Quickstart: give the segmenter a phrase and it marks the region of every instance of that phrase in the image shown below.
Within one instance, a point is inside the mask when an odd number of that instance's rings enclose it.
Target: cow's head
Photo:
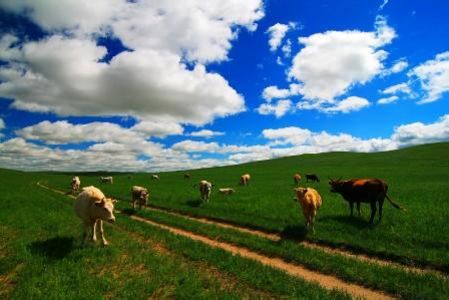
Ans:
[[[293,189],[296,195],[296,198],[295,196],[294,201],[297,201],[304,198],[304,195],[307,193],[308,189],[309,188],[298,187]]]
[[[111,223],[115,222],[115,217],[113,213],[114,207],[115,202],[116,204],[116,200],[109,198],[104,198],[98,202],[95,202],[95,206],[97,209],[97,213],[98,217],[103,220]]]
[[[329,183],[331,190],[331,192],[337,192],[341,191],[342,186],[344,182],[340,179],[342,178],[336,179],[335,180],[330,178],[329,179]]]
[[[148,200],[149,194],[148,190],[144,189],[146,190],[142,190],[140,196],[141,200],[145,200],[146,201]]]

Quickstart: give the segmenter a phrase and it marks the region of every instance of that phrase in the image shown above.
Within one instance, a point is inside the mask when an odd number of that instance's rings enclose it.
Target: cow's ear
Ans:
[[[118,202],[118,200],[111,198],[111,202],[114,204]]]
[[[304,193],[307,193],[308,189],[307,187],[305,188],[304,189]]]

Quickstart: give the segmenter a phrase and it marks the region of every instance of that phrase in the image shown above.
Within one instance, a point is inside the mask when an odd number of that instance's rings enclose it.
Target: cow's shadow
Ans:
[[[43,256],[51,260],[60,260],[66,257],[75,249],[74,238],[72,237],[58,237],[51,238],[43,241],[36,241],[30,244],[29,248],[31,253],[35,255]]]
[[[280,233],[281,239],[284,240],[289,240],[301,242],[301,241],[305,240],[308,233],[308,231],[304,225],[289,225],[284,228]]]
[[[122,210],[122,213],[128,215],[132,215],[136,214],[136,210],[132,208],[126,208]],[[139,209],[138,207],[137,209]]]
[[[380,222],[375,217],[374,223],[370,224],[367,219],[361,216],[339,215],[334,215],[330,216],[323,216],[318,220],[324,223],[328,221],[335,221],[341,223],[343,223],[358,229],[370,229],[374,227]]]
[[[203,203],[204,202],[199,199],[189,199],[184,203],[187,205],[191,207],[196,208],[201,207]]]

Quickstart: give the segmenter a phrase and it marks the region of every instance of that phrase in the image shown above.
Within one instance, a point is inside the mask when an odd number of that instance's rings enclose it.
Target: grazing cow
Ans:
[[[322,204],[322,199],[319,193],[314,189],[309,187],[305,188],[299,187],[294,189],[296,196],[294,200],[299,202],[302,208],[305,219],[305,224],[307,229],[315,232],[314,227],[314,221],[317,211]]]
[[[379,223],[382,217],[382,209],[385,198],[397,209],[402,209],[399,205],[393,202],[387,195],[388,187],[387,183],[379,179],[357,179],[343,180],[339,179],[335,180],[330,179],[329,183],[331,187],[331,192],[339,193],[345,200],[349,202],[350,210],[350,215],[353,216],[353,204],[356,203],[359,215],[360,215],[360,203],[363,202],[370,203],[371,207],[371,215],[369,221],[372,225],[377,208],[376,205],[378,202],[379,212]]]
[[[247,186],[249,183],[251,176],[250,178],[250,174],[246,173],[247,174],[242,175],[240,179],[240,185],[245,186]]]
[[[190,173],[186,173],[183,175],[184,179],[191,179],[191,174]]]
[[[202,200],[208,202],[209,202],[210,197],[213,184],[205,180],[201,180],[199,184],[199,189],[201,197]]]
[[[219,192],[222,194],[226,195],[230,195],[234,193],[235,191],[235,189],[231,188],[219,188]]]
[[[152,174],[151,178],[154,180],[159,180],[160,178],[159,179],[159,175],[155,174]]]
[[[96,242],[96,227],[99,226],[101,239],[102,239],[103,245],[108,245],[108,243],[104,236],[103,224],[102,220],[112,223],[116,221],[113,212],[115,200],[110,199],[105,197],[103,193],[97,188],[93,186],[83,188],[81,193],[77,197],[74,204],[74,209],[76,214],[82,221],[84,226],[83,237],[83,244],[89,240]]]
[[[293,178],[294,180],[295,185],[298,185],[301,179],[301,175],[298,173],[296,173]]]
[[[309,180],[313,182],[320,182],[320,181],[317,175],[315,174],[306,174],[306,182],[309,182]]]
[[[76,176],[72,178],[71,183],[71,190],[72,194],[74,194],[79,190],[80,184],[80,180],[78,176]]]
[[[127,179],[128,178],[130,180],[134,177],[132,175],[128,175]]]
[[[111,176],[103,177],[102,175],[100,178],[100,182],[103,183],[108,183],[113,184],[113,177]]]
[[[139,209],[141,209],[141,207],[146,205],[148,200],[149,193],[147,189],[139,186],[133,186],[131,191],[132,195],[132,201],[133,209],[135,209],[135,207],[136,201],[139,205]]]

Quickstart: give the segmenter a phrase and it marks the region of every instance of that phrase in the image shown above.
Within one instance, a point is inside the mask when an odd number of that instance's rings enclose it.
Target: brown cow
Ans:
[[[298,185],[301,179],[301,175],[298,173],[296,173],[293,178],[294,180],[295,185]]]
[[[249,183],[251,176],[250,178],[250,174],[246,173],[247,174],[242,175],[240,179],[240,185],[245,186],[247,186]]]
[[[299,187],[294,189],[296,196],[294,200],[299,202],[302,208],[305,219],[306,229],[311,229],[314,233],[314,219],[318,210],[322,204],[322,199],[319,193],[314,189],[309,187],[305,188]]]
[[[331,186],[331,192],[339,193],[345,200],[349,202],[351,216],[353,216],[353,204],[356,203],[359,215],[360,215],[360,202],[370,203],[371,207],[371,215],[369,221],[372,225],[377,208],[377,201],[379,204],[379,223],[382,217],[382,209],[385,198],[396,208],[403,209],[397,204],[392,201],[387,195],[388,187],[387,183],[380,179],[357,179],[343,180],[339,179],[335,180],[330,179],[329,183]]]
[[[191,174],[189,173],[185,173],[183,177],[185,178],[183,179],[190,179],[191,178]]]

